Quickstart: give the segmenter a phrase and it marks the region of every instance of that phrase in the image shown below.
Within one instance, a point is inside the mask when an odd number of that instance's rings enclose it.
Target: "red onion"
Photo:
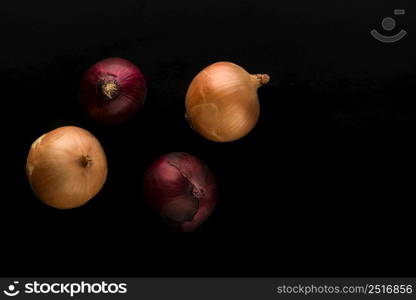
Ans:
[[[80,103],[92,119],[100,123],[109,124],[121,123],[130,117],[143,106],[146,94],[146,84],[144,76],[137,66],[127,60],[120,58],[109,58],[99,62],[86,71],[80,85]]]
[[[150,206],[172,229],[183,232],[189,232],[193,230],[203,223],[211,214],[217,202],[217,189],[215,180],[212,174],[206,165],[198,159],[191,155],[186,153],[171,153],[161,157],[151,165],[145,173],[144,182],[144,188],[145,198]]]

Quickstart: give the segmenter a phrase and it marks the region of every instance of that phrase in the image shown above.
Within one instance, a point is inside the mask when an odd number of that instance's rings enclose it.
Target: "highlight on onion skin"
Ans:
[[[104,124],[115,124],[124,122],[143,107],[146,95],[146,82],[143,74],[138,67],[129,61],[121,58],[108,58],[97,63],[86,71],[81,81],[80,90],[80,103],[89,116],[96,122]]]
[[[269,82],[270,78],[267,74],[258,74],[254,75],[250,74],[241,67],[231,62],[217,62],[203,69],[192,81],[187,91],[185,104],[186,108],[186,116],[192,128],[200,134],[209,140],[219,142],[229,142],[237,140],[248,134],[255,126],[259,118],[260,108],[257,92],[258,88]]]
[[[99,142],[90,132],[81,128],[72,126],[66,126],[58,128],[47,133],[38,138],[32,145],[27,158],[26,171],[30,184],[34,193],[41,201],[50,206],[59,209],[69,209],[81,206],[94,197],[101,189],[106,181],[107,173],[107,161],[104,151]]]
[[[217,186],[214,177],[206,165],[201,161],[195,157],[189,154],[181,152],[175,152],[163,156],[156,160],[147,170],[144,177],[144,190],[145,198],[150,207],[162,218],[171,229],[181,232],[191,232],[202,224],[211,214],[215,207],[217,200]]]

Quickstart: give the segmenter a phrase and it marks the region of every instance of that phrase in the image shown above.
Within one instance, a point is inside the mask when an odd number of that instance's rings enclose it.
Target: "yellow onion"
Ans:
[[[26,172],[33,191],[38,198],[46,204],[59,209],[68,209],[78,207],[86,203],[98,193],[104,185],[107,174],[107,162],[105,154],[98,140],[89,132],[81,128],[70,126],[66,126],[58,128],[47,133],[38,138],[32,145],[28,155],[26,166]]]
[[[255,126],[258,120],[260,109],[257,89],[263,85],[269,83],[270,77],[265,74],[258,74],[254,75],[250,74],[241,67],[233,63],[227,62],[217,62],[203,69],[193,80],[188,89],[186,97],[186,116],[192,128],[209,140],[219,142],[229,142],[239,139],[249,133]]]

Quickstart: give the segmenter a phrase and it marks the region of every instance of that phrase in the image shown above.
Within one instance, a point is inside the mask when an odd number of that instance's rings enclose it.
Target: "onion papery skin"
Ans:
[[[191,232],[202,224],[211,214],[214,209],[217,202],[217,187],[216,182],[212,174],[206,165],[201,161],[195,157],[189,154],[181,152],[174,152],[163,156],[156,160],[147,170],[144,177],[144,192],[146,201],[153,211],[155,211],[172,230],[180,232]]]
[[[187,119],[193,129],[209,140],[217,142],[229,142],[237,140],[248,134],[255,126],[258,120],[260,112],[260,107],[257,92],[258,88],[264,84],[268,83],[270,79],[268,75],[264,74],[258,74],[254,75],[250,74],[241,67],[231,62],[217,62],[203,69],[192,81],[188,89],[185,102]]]
[[[124,122],[142,108],[144,104],[147,90],[145,77],[138,67],[129,61],[121,58],[108,58],[97,63],[86,71],[81,81],[80,88],[80,103],[91,119],[99,123],[112,125]]]
[[[88,131],[78,127],[70,126],[64,126],[51,131],[43,135],[33,143],[29,152],[26,165],[26,172],[31,186],[34,193],[41,201],[50,206],[59,209],[69,209],[81,206],[90,200],[100,191],[106,181],[107,173],[107,162],[105,153],[98,140]]]

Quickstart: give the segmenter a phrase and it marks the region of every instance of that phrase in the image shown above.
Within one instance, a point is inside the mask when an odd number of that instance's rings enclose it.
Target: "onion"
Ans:
[[[28,155],[26,167],[26,172],[33,191],[38,198],[46,204],[59,209],[68,209],[78,207],[84,204],[96,195],[104,185],[107,174],[107,163],[105,154],[99,142],[92,134],[85,130],[77,127],[69,126],[58,128],[47,133],[38,138],[32,145]]]
[[[217,201],[217,189],[214,177],[205,164],[198,159],[191,155],[186,153],[171,153],[161,157],[151,165],[145,174],[144,181],[144,187],[145,199],[153,210],[174,230],[184,232],[189,232],[193,230],[203,223],[209,216],[212,212]]]
[[[109,58],[99,62],[86,71],[80,85],[80,103],[92,119],[100,123],[109,124],[121,123],[129,118],[143,106],[146,94],[146,84],[144,76],[140,70],[133,63],[121,58]]]
[[[228,142],[236,140],[248,134],[254,127],[258,121],[260,108],[257,93],[257,89],[263,85],[268,83],[270,79],[268,75],[264,74],[251,75],[238,65],[228,62],[218,62],[207,67],[203,70],[194,78],[189,87],[186,96],[186,116],[192,128],[207,139],[218,142]]]

